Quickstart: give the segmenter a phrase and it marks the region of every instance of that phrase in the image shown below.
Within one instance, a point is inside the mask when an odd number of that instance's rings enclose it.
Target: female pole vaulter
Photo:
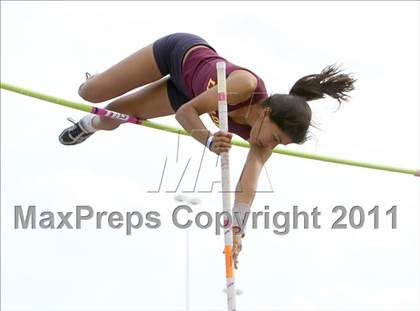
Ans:
[[[268,96],[263,80],[251,70],[235,65],[219,55],[207,41],[197,35],[186,33],[173,33],[159,39],[129,56],[100,74],[91,76],[87,73],[87,79],[79,88],[79,95],[88,102],[98,103],[117,98],[105,107],[110,110],[134,116],[142,120],[171,115],[175,114],[175,118],[191,136],[217,154],[227,151],[231,148],[232,132],[249,141],[250,149],[236,188],[234,205],[232,211],[237,217],[233,217],[234,244],[233,249],[233,260],[236,269],[245,229],[244,220],[253,202],[259,176],[265,162],[269,159],[273,149],[279,144],[302,144],[308,139],[307,132],[311,122],[311,111],[308,101],[320,99],[327,95],[338,100],[341,105],[341,100],[348,100],[347,92],[354,89],[353,84],[355,80],[332,65],[323,69],[321,73],[308,75],[298,80],[287,94],[275,94]],[[99,130],[115,130],[122,122],[92,114],[88,114],[77,122],[70,120],[75,124],[61,132],[59,139],[63,145],[77,145]],[[216,65],[217,61],[224,61],[226,65],[226,79],[229,127],[229,133],[220,132],[212,133],[201,122],[200,115],[207,113],[218,127],[218,104],[216,83],[217,79]],[[135,92],[119,97],[129,91],[142,86],[144,87]]]

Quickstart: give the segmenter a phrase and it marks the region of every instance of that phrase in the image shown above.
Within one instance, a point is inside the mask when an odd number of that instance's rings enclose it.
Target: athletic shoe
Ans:
[[[73,125],[64,130],[60,135],[59,138],[60,143],[64,145],[75,145],[81,143],[94,133],[95,132],[90,132],[85,129],[82,125],[80,121],[76,123],[73,119],[69,118],[68,119],[69,121],[73,123]]]

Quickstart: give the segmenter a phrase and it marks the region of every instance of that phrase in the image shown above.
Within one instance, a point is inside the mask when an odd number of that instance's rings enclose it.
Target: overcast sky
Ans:
[[[192,139],[129,124],[111,132],[98,132],[81,145],[68,147],[58,144],[58,134],[70,124],[65,118],[79,119],[85,113],[1,90],[1,297],[1,310],[187,310],[225,310],[223,238],[215,235],[213,226],[205,231],[194,225],[190,228],[189,289],[189,306],[186,306],[186,231],[175,227],[171,221],[171,214],[178,205],[173,196],[193,189],[201,159],[202,146]],[[86,72],[100,72],[156,39],[173,32],[191,32],[203,37],[231,62],[251,69],[264,79],[268,92],[287,93],[297,79],[307,74],[318,73],[328,64],[342,63],[345,72],[353,72],[358,81],[351,100],[335,113],[336,103],[331,99],[310,102],[315,120],[323,130],[312,129],[314,139],[300,146],[289,144],[288,149],[414,169],[420,168],[419,93],[419,2],[66,2],[5,2],[1,1],[1,81],[83,103],[77,92]],[[260,212],[269,205],[270,217],[277,211],[291,212],[294,205],[309,213],[318,206],[321,229],[303,229],[303,221],[287,234],[275,235],[272,220],[268,229],[249,230],[245,238],[236,283],[243,293],[237,300],[238,310],[419,310],[419,302],[419,179],[409,175],[333,164],[275,154],[267,162],[252,209]],[[95,212],[159,212],[162,225],[153,231],[144,225],[128,236],[123,229],[112,229],[104,222],[103,229],[97,230],[93,221],[78,229],[14,230],[14,205],[35,205],[38,212],[74,212],[77,205],[90,205]],[[185,195],[200,198],[201,204],[193,206],[192,218],[201,210],[213,214],[223,209],[218,185],[212,193],[201,193],[221,178],[215,155],[206,153],[194,193]],[[336,205],[343,205],[349,211],[343,220],[349,226],[349,212],[353,206],[360,206],[365,214],[365,223],[361,229],[330,229],[339,215],[331,212]],[[247,154],[247,149],[235,147],[230,154],[232,185],[236,184]],[[397,229],[391,229],[391,215],[385,215],[393,206],[397,206]],[[378,205],[379,229],[373,229],[373,216],[367,213]],[[175,118],[171,116],[152,120],[161,123],[177,125]],[[213,132],[217,130],[206,115],[203,120]],[[180,184],[180,178],[189,159],[190,163]],[[161,175],[166,160],[167,164],[163,180]]]

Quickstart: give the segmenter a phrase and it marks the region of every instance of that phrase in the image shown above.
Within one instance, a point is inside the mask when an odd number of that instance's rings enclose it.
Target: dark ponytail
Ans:
[[[345,93],[353,90],[355,81],[350,75],[341,73],[341,70],[334,65],[330,65],[323,69],[321,73],[308,75],[303,77],[296,82],[288,94],[292,95],[304,97],[306,101],[309,101],[324,98],[324,94],[328,95],[333,98],[338,100],[339,103],[348,100],[350,96]]]
[[[262,103],[263,107],[267,107],[271,108],[270,119],[278,125],[280,129],[290,136],[294,143],[301,144],[305,142],[308,138],[307,134],[309,126],[314,126],[311,122],[312,112],[307,102],[313,100],[324,98],[325,93],[339,102],[339,108],[341,105],[341,101],[346,101],[351,97],[346,93],[353,90],[355,80],[350,75],[341,73],[340,69],[336,68],[333,64],[323,69],[321,73],[304,76],[295,83],[288,95],[282,94],[274,94],[265,99]]]

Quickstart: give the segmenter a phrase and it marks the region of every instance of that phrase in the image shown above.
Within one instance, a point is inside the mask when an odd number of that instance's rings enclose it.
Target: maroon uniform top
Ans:
[[[261,78],[251,71],[245,68],[233,64],[217,54],[214,50],[206,47],[200,47],[190,52],[182,68],[182,76],[187,89],[187,94],[186,95],[192,98],[198,96],[199,94],[216,85],[217,79],[216,63],[223,60],[226,64],[226,77],[228,77],[231,72],[241,69],[250,72],[256,77],[258,81],[256,89],[253,95],[245,101],[234,105],[228,105],[228,112],[232,111],[251,104],[255,104],[261,100],[268,97],[264,82]],[[246,140],[249,138],[251,127],[247,125],[235,123],[229,116],[228,119],[229,132],[235,133]],[[219,127],[218,110],[209,113],[210,117],[217,127]]]

